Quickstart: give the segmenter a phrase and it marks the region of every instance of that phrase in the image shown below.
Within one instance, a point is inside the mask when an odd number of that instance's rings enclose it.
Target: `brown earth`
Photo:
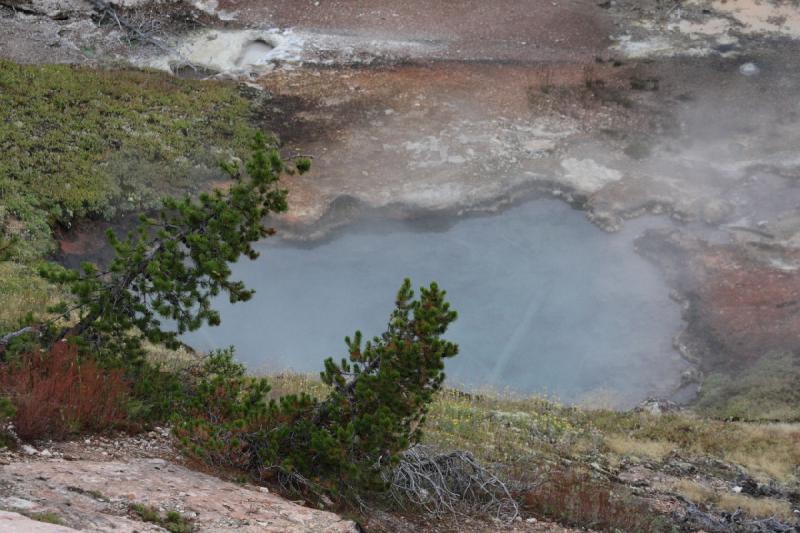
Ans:
[[[445,44],[443,59],[493,60],[538,60],[543,61],[588,59],[609,45],[609,35],[613,28],[613,22],[607,11],[592,0],[496,0],[489,2],[482,0],[440,1],[411,0],[400,2],[393,0],[279,0],[267,2],[256,0],[220,0],[218,9],[236,13],[238,22],[267,24],[279,27],[294,27],[334,33],[352,34],[384,40],[419,40]]]
[[[680,231],[658,231],[649,233],[638,241],[639,250],[660,266],[684,301],[686,308],[687,328],[679,341],[685,354],[698,362],[703,370],[741,370],[771,352],[800,353],[800,250],[757,242],[734,244],[712,244]]]
[[[298,235],[312,236],[337,223],[326,216],[337,201],[347,198],[369,208],[395,208],[411,217],[421,210],[481,211],[541,192],[565,191],[568,200],[583,204],[596,190],[594,175],[563,178],[563,160],[588,161],[589,167],[609,162],[638,136],[649,138],[657,132],[675,127],[673,117],[658,107],[665,97],[649,91],[631,91],[630,82],[648,74],[640,65],[593,60],[587,63],[527,64],[440,62],[361,68],[312,68],[274,73],[259,80],[272,96],[261,112],[264,126],[280,136],[287,154],[310,154],[316,159],[310,174],[287,181],[290,191],[290,212],[283,222],[290,222]],[[630,196],[626,206],[616,207],[610,218],[649,203],[652,197]],[[595,204],[604,209],[607,201],[603,198]]]

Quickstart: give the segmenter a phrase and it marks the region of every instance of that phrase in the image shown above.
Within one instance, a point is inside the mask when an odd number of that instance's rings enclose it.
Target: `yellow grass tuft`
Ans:
[[[689,480],[679,480],[673,484],[673,490],[684,497],[693,502],[713,506],[723,511],[734,512],[740,509],[753,518],[765,518],[774,517],[781,520],[792,520],[794,515],[791,504],[787,501],[771,498],[755,498],[747,495],[728,492],[719,492],[697,482]]]
[[[716,499],[716,494],[712,489],[694,481],[682,479],[674,483],[673,490],[682,496],[694,503],[713,504]]]
[[[623,435],[613,435],[605,437],[604,441],[609,450],[618,455],[625,456],[646,457],[657,461],[661,461],[676,447],[668,441],[643,440],[639,440],[627,437]]]
[[[760,518],[765,518],[774,517],[778,519],[787,521],[793,519],[794,515],[792,507],[790,503],[786,501],[773,498],[756,498],[741,494],[732,493],[720,495],[717,504],[721,509],[731,512],[741,509],[746,512],[748,516]]]
[[[740,464],[757,476],[763,479],[771,477],[784,481],[789,480],[796,474],[796,470],[800,464],[800,424],[781,423],[783,424],[738,424],[737,428],[740,434],[740,438],[736,446],[732,446],[725,454],[727,460]]]

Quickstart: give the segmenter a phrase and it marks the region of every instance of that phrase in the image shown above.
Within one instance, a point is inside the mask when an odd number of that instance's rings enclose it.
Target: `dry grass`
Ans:
[[[529,480],[538,478],[542,463],[557,456],[570,455],[584,449],[596,450],[598,444],[577,425],[580,412],[537,397],[515,397],[492,392],[469,394],[452,389],[444,389],[437,394],[426,417],[422,443],[443,451],[462,450],[471,452],[480,463],[502,465],[508,477]],[[288,394],[307,393],[319,398],[327,395],[327,388],[316,376],[290,373],[267,376],[271,386],[270,397],[275,398]]]
[[[634,494],[626,487],[612,481],[603,473],[633,456],[659,462],[666,461],[674,453],[688,462],[707,457],[743,465],[751,475],[773,476],[788,482],[795,480],[794,468],[800,463],[800,427],[796,424],[753,424],[706,419],[687,412],[668,413],[658,416],[643,412],[593,411],[563,406],[541,397],[520,397],[495,392],[465,393],[450,388],[439,392],[430,406],[423,428],[423,444],[445,453],[458,450],[468,452],[507,482],[528,512],[579,527],[645,531],[671,530],[667,518],[657,513],[669,512]],[[719,511],[742,509],[751,517],[792,518],[788,502],[717,491],[690,479],[683,479],[670,488],[694,502],[706,504]],[[306,393],[322,398],[328,390],[315,376],[283,373],[268,377],[272,387],[271,396]]]
[[[638,440],[627,437],[623,435],[612,435],[605,438],[605,443],[609,450],[614,453],[623,456],[646,457],[660,462],[672,451],[674,447],[671,443],[663,441],[643,440]]]
[[[173,350],[159,344],[155,344],[145,341],[143,347],[146,353],[149,362],[155,365],[160,365],[163,369],[174,372],[184,370],[195,366],[202,362],[202,356],[184,347]]]
[[[532,396],[523,397],[488,391],[470,394],[447,388],[438,394],[430,407],[423,433],[424,442],[444,450],[468,450],[483,462],[505,465],[507,475],[524,479],[536,478],[541,465],[557,457],[580,459],[585,456],[603,454],[611,465],[621,458],[634,456],[661,462],[673,451],[686,458],[707,456],[741,465],[753,476],[761,480],[773,478],[783,482],[794,481],[800,461],[800,424],[727,422],[703,418],[688,412],[677,412],[658,416],[642,412],[619,412],[607,410],[586,410],[563,406],[544,398]],[[318,396],[326,395],[326,388],[315,376],[284,373],[269,377],[273,396],[303,392]]]
[[[554,519],[561,523],[603,531],[646,531],[650,532],[669,531],[673,529],[665,518],[655,514],[646,501],[633,495],[624,487],[593,479],[588,475],[574,471],[553,471],[543,483],[523,494],[524,508],[536,515]]]
[[[639,531],[670,530],[666,523],[624,487],[575,471],[560,472],[557,466],[567,460],[579,468],[594,463],[604,468],[633,457],[658,462],[666,461],[673,452],[687,460],[709,457],[742,465],[753,477],[765,479],[770,477],[789,483],[796,481],[796,468],[800,463],[800,425],[728,422],[703,418],[688,412],[667,413],[659,416],[641,412],[595,411],[566,407],[540,397],[520,397],[494,392],[466,393],[446,388],[438,393],[430,407],[423,430],[423,443],[444,451],[462,450],[470,452],[482,465],[489,465],[512,486],[518,487],[527,511],[539,517],[549,517],[574,526]],[[677,482],[673,490],[694,502],[708,505],[717,510],[734,511],[740,507],[750,517],[792,519],[788,502],[767,498],[755,498],[727,492],[722,493],[689,479]],[[274,396],[304,392],[320,397],[327,389],[313,375],[281,374],[270,378]],[[534,491],[523,487],[538,487]]]
[[[561,456],[577,454],[579,450],[594,449],[598,446],[593,437],[580,426],[580,411],[562,406],[536,397],[517,398],[495,393],[467,394],[450,389],[439,392],[430,408],[423,431],[424,442],[446,450],[468,450],[485,464],[501,464],[507,476],[522,481],[535,481],[544,468],[544,464]]]
[[[277,399],[285,395],[305,393],[319,399],[324,398],[328,393],[328,387],[320,381],[319,377],[308,374],[286,373],[267,376],[271,387],[269,395],[271,399]]]
[[[444,451],[462,450],[471,452],[482,464],[502,465],[506,477],[522,480],[537,480],[543,464],[559,456],[579,454],[597,450],[600,441],[580,426],[581,410],[561,406],[538,397],[519,397],[493,392],[469,394],[452,389],[444,389],[437,394],[426,417],[422,443]],[[319,398],[327,394],[327,388],[316,376],[288,373],[267,376],[272,389],[269,396],[276,398],[283,395],[304,392]]]
[[[42,278],[37,275],[34,268],[9,261],[0,261],[0,292],[3,304],[0,308],[0,333],[16,329],[28,313],[42,313],[48,307],[58,302],[63,296],[59,288],[49,284]]]
[[[796,476],[800,467],[800,424],[742,424],[736,424],[740,437],[739,442],[724,454],[727,460],[741,464],[759,478],[771,477],[781,480],[787,481]]]
[[[716,494],[713,490],[706,486],[691,480],[686,479],[682,479],[674,483],[673,490],[685,498],[697,504],[710,504],[714,502],[716,498]]]
[[[710,456],[727,462],[739,463],[752,475],[762,481],[772,477],[783,482],[792,482],[798,474],[797,468],[800,463],[800,424],[728,422],[703,418],[687,412],[671,413],[659,416],[646,413],[623,413],[608,411],[586,411],[586,422],[594,426],[605,435],[624,435],[625,439],[643,442],[658,442],[675,449],[684,457]]]
[[[689,480],[680,480],[673,485],[673,490],[694,503],[712,506],[723,511],[734,512],[740,509],[753,518],[775,518],[788,521],[793,519],[794,515],[791,504],[787,501],[770,498],[756,498],[742,494],[716,491],[709,487],[697,482]]]
[[[794,515],[792,507],[789,502],[772,498],[755,498],[745,495],[732,493],[720,495],[717,501],[718,507],[726,511],[732,512],[741,509],[746,512],[749,516],[759,518],[765,518],[774,517],[781,520],[789,521],[793,519]]]

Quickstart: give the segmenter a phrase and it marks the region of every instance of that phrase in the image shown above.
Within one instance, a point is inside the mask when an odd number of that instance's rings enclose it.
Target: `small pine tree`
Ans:
[[[385,333],[362,346],[361,332],[346,340],[350,360],[344,359],[338,365],[331,359],[326,360],[322,380],[333,389],[328,399],[319,406],[314,418],[315,424],[322,428],[347,428],[343,434],[337,433],[338,445],[347,451],[347,463],[333,466],[340,469],[344,466],[346,477],[355,477],[358,484],[374,485],[380,482],[379,467],[395,463],[401,452],[419,440],[421,427],[428,405],[444,380],[444,361],[458,353],[458,345],[440,338],[457,316],[445,300],[445,293],[433,282],[429,288],[421,288],[420,300],[415,300],[409,279],[405,279],[398,293],[396,304]]]
[[[383,489],[382,472],[396,462],[400,453],[419,440],[421,427],[428,405],[444,380],[444,360],[457,354],[458,346],[440,337],[457,317],[444,299],[445,293],[434,283],[415,300],[409,280],[405,280],[398,294],[396,305],[385,333],[362,346],[362,335],[357,331],[353,339],[346,339],[350,357],[337,364],[331,359],[326,360],[322,380],[332,388],[327,398],[319,401],[305,394],[285,396],[278,401],[265,402],[264,397],[269,388],[266,381],[246,378],[243,368],[232,361],[232,351],[218,352],[210,358],[205,369],[207,376],[197,389],[188,413],[176,424],[176,431],[189,452],[214,465],[243,468],[258,478],[270,478],[276,475],[285,481],[302,481],[301,486],[345,496],[357,491]]]

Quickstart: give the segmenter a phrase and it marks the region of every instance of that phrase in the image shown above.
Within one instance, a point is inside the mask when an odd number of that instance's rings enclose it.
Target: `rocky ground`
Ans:
[[[167,526],[150,515],[142,515],[137,509],[154,509],[157,517],[165,517],[167,512],[178,512],[191,531],[285,531],[354,532],[358,530],[355,524],[328,512],[308,508],[286,500],[262,487],[232,483],[182,466],[178,454],[172,449],[168,431],[158,429],[147,434],[133,437],[97,437],[64,443],[43,443],[36,447],[25,445],[17,452],[5,452],[1,459],[3,465],[0,475],[0,530],[21,532],[90,530],[95,531],[164,531]]]
[[[97,436],[73,441],[26,444],[14,451],[3,450],[0,455],[0,530],[22,533],[85,531],[110,532],[174,531],[164,519],[169,512],[178,512],[187,532],[351,532],[362,531],[361,526],[327,511],[309,508],[287,500],[263,487],[228,481],[188,468],[184,459],[174,450],[168,429],[157,428],[147,433],[135,436]],[[507,526],[501,526],[474,519],[436,522],[418,522],[419,517],[376,513],[368,524],[369,530],[464,531],[480,532],[494,529],[515,532],[546,532],[568,533],[574,530],[530,517]],[[154,515],[141,514],[141,509],[156,511]]]
[[[614,423],[598,414],[586,414],[541,403],[503,405],[508,411],[488,410],[493,400],[472,398],[474,411],[485,414],[494,431],[512,440],[527,439],[532,449],[526,452],[537,464],[550,463],[551,473],[576,467],[585,468],[586,481],[570,480],[565,493],[550,481],[533,482],[530,496],[520,495],[520,516],[509,525],[465,516],[432,518],[414,511],[388,513],[373,509],[361,517],[359,525],[324,510],[308,508],[282,498],[268,488],[232,480],[226,472],[202,473],[177,452],[165,427],[137,435],[92,436],[65,442],[38,442],[0,451],[0,531],[30,532],[105,531],[317,531],[324,532],[365,531],[478,532],[489,531],[570,533],[575,530],[541,518],[541,499],[571,509],[563,514],[566,521],[577,520],[589,523],[616,515],[617,524],[642,527],[632,513],[659,516],[685,531],[791,532],[796,528],[800,491],[793,473],[798,427],[789,425],[762,427],[716,422],[710,424],[676,410],[676,405],[661,401],[646,402],[637,412],[616,415],[621,419]],[[529,422],[560,411],[560,416],[575,417],[566,425],[598,442],[591,451],[567,435],[557,439],[532,430]],[[617,433],[633,419],[648,438]],[[451,411],[457,406],[444,398],[438,400]],[[771,447],[765,456],[757,451],[768,443]],[[690,435],[669,434],[691,428]]]

